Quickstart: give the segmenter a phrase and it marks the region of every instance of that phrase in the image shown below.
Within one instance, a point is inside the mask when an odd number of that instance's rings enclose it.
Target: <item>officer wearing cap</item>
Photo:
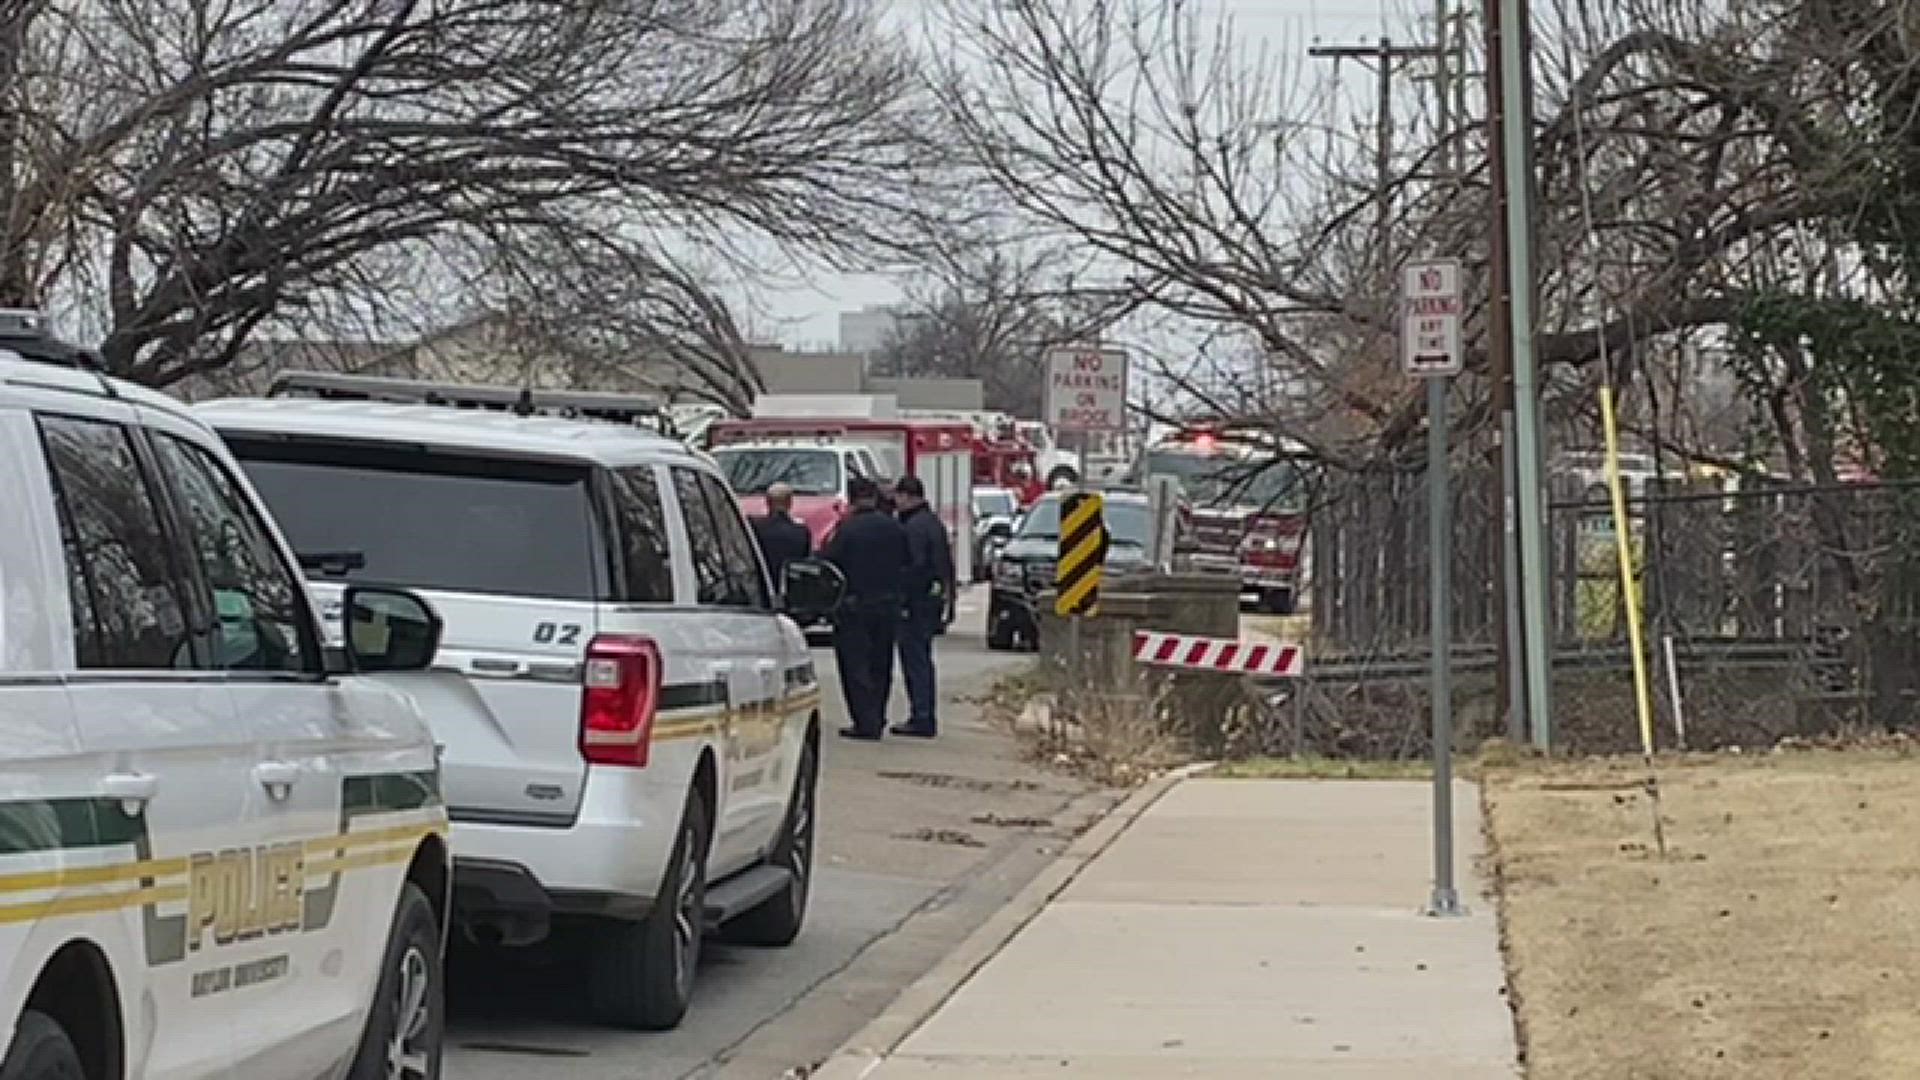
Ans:
[[[846,596],[835,618],[834,649],[851,724],[839,732],[844,737],[868,740],[882,739],[885,728],[885,711],[891,691],[893,654],[900,613],[905,599],[904,574],[908,561],[907,533],[897,519],[880,509],[880,488],[871,479],[862,477],[850,480],[847,490],[852,511],[838,526],[822,553],[846,578]]]
[[[956,583],[951,541],[944,524],[928,505],[924,485],[918,477],[906,476],[896,485],[895,494],[907,543],[907,565],[904,577],[905,599],[898,643],[902,671],[908,693],[910,714],[906,722],[891,729],[897,735],[932,737],[937,734],[936,703],[936,676],[933,657],[933,640],[943,625]]]

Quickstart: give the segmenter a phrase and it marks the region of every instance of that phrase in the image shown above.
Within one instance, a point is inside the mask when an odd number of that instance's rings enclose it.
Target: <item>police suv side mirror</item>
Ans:
[[[363,673],[422,671],[430,667],[439,648],[444,622],[424,599],[407,590],[366,586],[348,587],[343,598],[344,650],[354,670]]]
[[[839,607],[846,590],[845,577],[835,565],[823,559],[810,558],[789,561],[783,570],[782,591],[784,612],[800,621],[811,621],[828,616]]]

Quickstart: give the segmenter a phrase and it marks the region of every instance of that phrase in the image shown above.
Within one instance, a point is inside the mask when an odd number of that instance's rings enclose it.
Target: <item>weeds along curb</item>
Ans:
[[[899,1045],[947,1002],[960,986],[991,959],[1133,823],[1178,783],[1213,768],[1211,762],[1179,768],[1142,786],[1083,833],[1014,898],[965,939],[958,947],[906,989],[883,1011],[809,1074],[810,1080],[863,1080],[878,1068]]]
[[[1514,1034],[1518,1062],[1522,1076],[1530,1075],[1528,1031],[1516,978],[1517,968],[1510,931],[1507,898],[1507,880],[1494,818],[1493,792],[1495,777],[1490,769],[1478,782],[1483,840],[1483,877],[1491,894],[1505,978],[1506,998]]]

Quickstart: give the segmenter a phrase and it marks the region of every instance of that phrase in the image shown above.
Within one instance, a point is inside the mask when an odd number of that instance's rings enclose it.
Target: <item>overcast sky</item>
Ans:
[[[1243,41],[1263,43],[1273,49],[1304,49],[1315,41],[1347,43],[1373,40],[1406,24],[1401,15],[1409,10],[1408,0],[1189,0],[1201,13],[1229,12]],[[824,275],[811,285],[764,297],[765,319],[754,319],[757,333],[794,346],[834,346],[838,336],[838,316],[841,311],[900,299],[899,285],[883,277]],[[1343,89],[1351,90],[1358,80],[1369,79],[1364,69],[1347,65],[1341,77]],[[892,0],[906,13],[918,9],[921,0]],[[1424,16],[1433,4],[1421,1],[1419,10]]]

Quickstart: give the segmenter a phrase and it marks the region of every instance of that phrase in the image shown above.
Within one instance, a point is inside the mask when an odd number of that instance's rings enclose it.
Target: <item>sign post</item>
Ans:
[[[1078,433],[1079,475],[1083,483],[1088,476],[1087,445],[1093,433],[1124,433],[1129,360],[1125,350],[1088,345],[1052,349],[1046,354],[1047,376],[1044,417],[1056,434]]]
[[[1451,673],[1451,542],[1448,419],[1450,377],[1462,371],[1461,324],[1461,263],[1456,260],[1411,261],[1402,272],[1402,362],[1407,374],[1426,380],[1428,395],[1428,438],[1431,683],[1431,727],[1433,770],[1434,882],[1426,913],[1433,916],[1455,916],[1464,913],[1455,883],[1453,821]]]
[[[1179,480],[1171,475],[1156,475],[1148,479],[1149,516],[1153,530],[1147,559],[1155,572],[1166,573],[1172,571],[1179,538],[1182,492]]]

